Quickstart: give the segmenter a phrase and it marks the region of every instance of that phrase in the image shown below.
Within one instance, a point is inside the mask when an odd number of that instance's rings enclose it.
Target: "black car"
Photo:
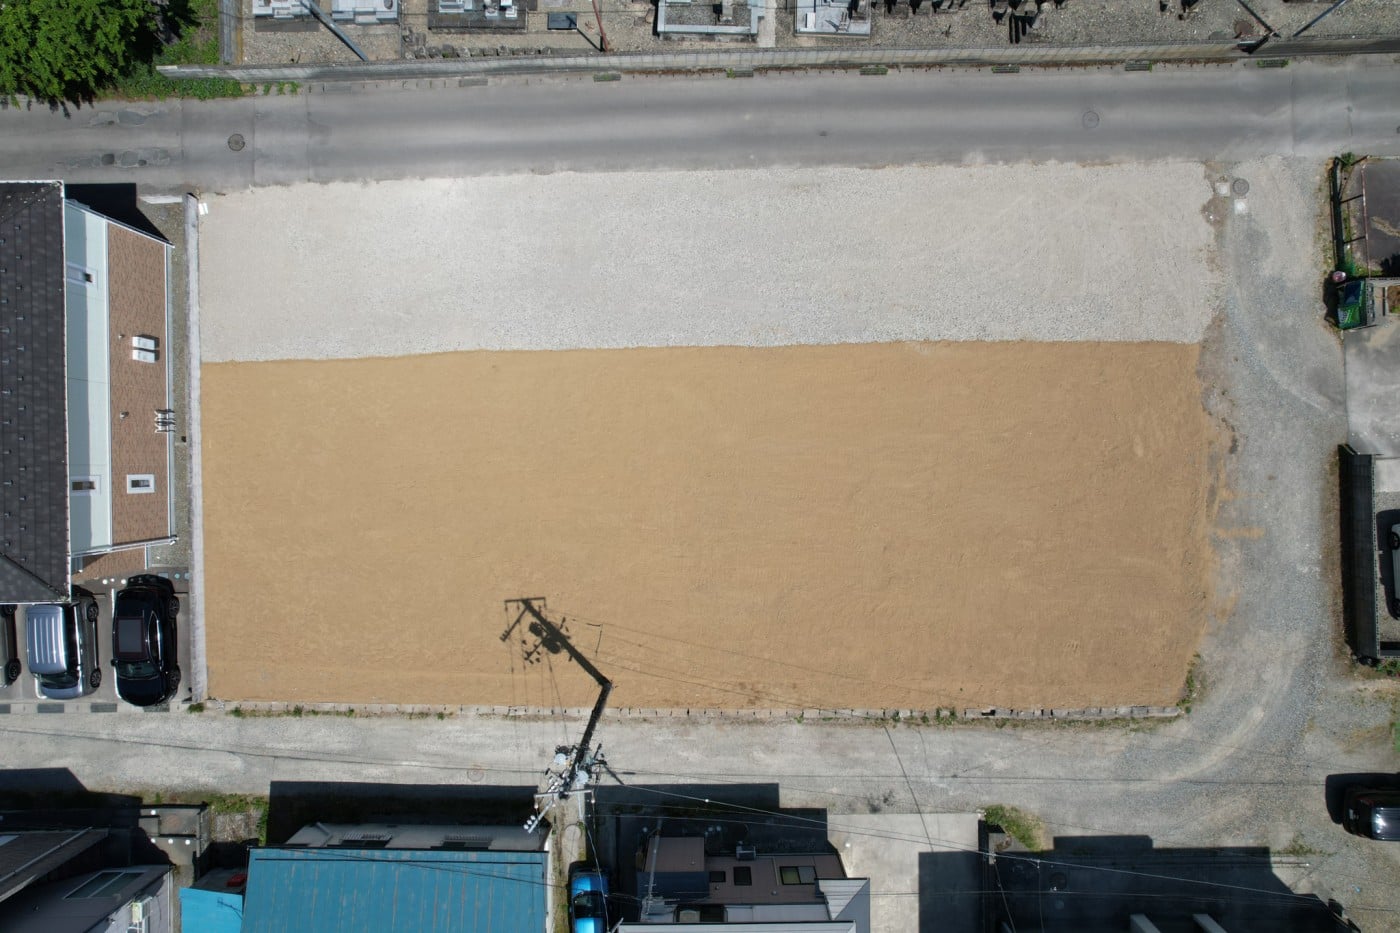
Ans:
[[[1346,792],[1343,803],[1343,826],[1349,833],[1377,840],[1400,841],[1400,790],[1394,789],[1389,790],[1360,787],[1353,787]]]
[[[149,574],[130,577],[125,587],[117,592],[113,610],[113,641],[112,662],[115,669],[117,695],[135,706],[151,706],[168,700],[175,692],[182,680],[178,662],[176,621],[179,609],[179,602],[169,579]]]
[[[12,605],[0,606],[0,663],[3,663],[3,671],[0,675],[0,686],[8,686],[18,679],[22,671],[22,665],[19,657],[16,624],[16,607]]]

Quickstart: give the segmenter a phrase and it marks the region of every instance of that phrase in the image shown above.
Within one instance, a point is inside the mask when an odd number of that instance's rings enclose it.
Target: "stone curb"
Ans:
[[[367,81],[577,73],[618,73],[723,72],[730,69],[782,69],[885,67],[1036,65],[1132,64],[1137,71],[1152,62],[1250,61],[1276,63],[1291,57],[1322,55],[1389,54],[1400,50],[1400,37],[1382,36],[1361,38],[1317,38],[1271,41],[1251,51],[1235,40],[1107,46],[1055,46],[1021,45],[992,48],[874,48],[846,47],[676,52],[635,52],[587,55],[519,56],[442,60],[395,60],[360,63],[309,63],[231,66],[199,65],[159,66],[160,72],[173,79],[218,77],[256,84],[272,81],[318,82]]]
[[[771,722],[902,723],[912,725],[945,724],[956,721],[1070,721],[1172,719],[1183,714],[1176,706],[1118,706],[1078,708],[987,708],[879,709],[853,708],[753,709],[615,708],[604,710],[604,719],[637,720],[691,720],[733,722]],[[416,718],[474,716],[531,719],[586,719],[592,710],[582,707],[475,706],[469,705],[295,703],[277,702],[239,702],[210,700],[205,708],[235,715],[308,716],[330,715]]]

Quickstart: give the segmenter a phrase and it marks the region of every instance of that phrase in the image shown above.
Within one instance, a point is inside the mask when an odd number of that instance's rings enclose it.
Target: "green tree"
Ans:
[[[21,94],[51,102],[87,100],[138,61],[149,60],[155,49],[155,7],[151,0],[0,0],[0,99],[12,99]]]

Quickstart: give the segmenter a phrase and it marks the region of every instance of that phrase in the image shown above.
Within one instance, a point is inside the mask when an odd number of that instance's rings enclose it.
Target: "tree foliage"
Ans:
[[[51,102],[87,100],[137,62],[149,59],[157,45],[155,33],[156,9],[151,0],[0,0],[0,100],[24,95]]]

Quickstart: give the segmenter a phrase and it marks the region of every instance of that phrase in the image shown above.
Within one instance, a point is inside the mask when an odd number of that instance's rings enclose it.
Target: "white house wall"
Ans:
[[[69,484],[88,477],[95,479],[96,490],[70,493],[70,548],[74,555],[104,550],[112,545],[112,503],[109,341],[107,295],[107,225],[104,219],[70,202],[65,205],[65,256],[67,264],[67,341]],[[85,282],[84,273],[92,276],[92,283]]]

